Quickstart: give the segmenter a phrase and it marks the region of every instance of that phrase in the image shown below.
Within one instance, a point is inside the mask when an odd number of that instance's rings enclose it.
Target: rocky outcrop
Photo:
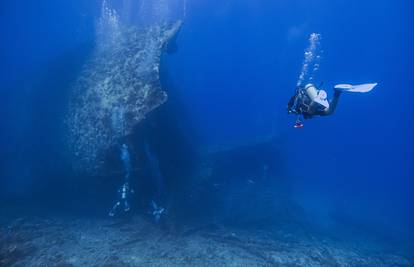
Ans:
[[[181,20],[171,24],[155,25],[144,28],[131,28],[123,27],[118,21],[115,12],[104,8],[103,13],[97,32],[97,41],[96,48],[91,58],[85,65],[74,87],[67,119],[67,125],[69,129],[68,143],[76,158],[77,165],[83,169],[92,170],[97,169],[102,163],[104,153],[121,139],[131,133],[134,126],[144,119],[147,114],[162,104],[167,100],[167,94],[162,90],[160,82],[160,58],[164,49],[177,33],[181,26]]]

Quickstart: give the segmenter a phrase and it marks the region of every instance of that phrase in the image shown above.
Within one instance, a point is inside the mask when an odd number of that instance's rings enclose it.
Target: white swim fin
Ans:
[[[376,83],[370,83],[366,84],[357,85],[345,84],[341,84],[335,85],[335,87],[334,88],[342,91],[351,92],[356,92],[365,93],[370,91],[378,84]]]

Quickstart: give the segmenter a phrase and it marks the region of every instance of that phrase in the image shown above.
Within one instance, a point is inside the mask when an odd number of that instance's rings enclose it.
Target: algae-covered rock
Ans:
[[[160,80],[160,56],[170,40],[174,38],[181,26],[181,21],[168,24],[147,26],[143,28],[129,27],[122,25],[118,20],[116,12],[104,6],[102,16],[97,28],[97,41],[95,50],[89,61],[85,64],[81,73],[74,86],[67,119],[67,125],[69,129],[68,142],[77,159],[77,166],[87,170],[96,170],[102,163],[104,153],[121,139],[131,133],[134,126],[144,119],[147,114],[162,104],[167,100],[167,94],[162,90]]]

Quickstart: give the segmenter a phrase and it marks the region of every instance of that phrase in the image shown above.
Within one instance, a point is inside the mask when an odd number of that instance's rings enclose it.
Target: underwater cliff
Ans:
[[[414,187],[412,157],[412,76],[414,5],[409,1],[333,1],[173,0],[140,0],[52,1],[39,2],[3,1],[0,6],[2,46],[0,50],[0,199],[0,266],[414,266]],[[327,107],[335,95],[340,95],[335,112],[326,116],[317,116],[310,95]],[[285,109],[293,98],[292,109]],[[311,115],[303,117],[303,109]]]

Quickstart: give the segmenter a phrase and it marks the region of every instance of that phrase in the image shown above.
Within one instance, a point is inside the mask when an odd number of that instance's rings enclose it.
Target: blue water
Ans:
[[[154,124],[149,142],[163,173],[154,176],[167,178],[165,187],[173,191],[170,199],[198,189],[188,189],[192,184],[178,177],[195,160],[191,153],[226,147],[249,145],[270,139],[280,158],[274,158],[287,186],[285,191],[308,215],[315,224],[324,227],[336,221],[388,236],[413,240],[414,212],[413,122],[414,46],[414,4],[410,0],[390,1],[330,1],[326,0],[300,1],[202,0],[186,2],[184,24],[177,38],[177,53],[163,56],[162,84],[169,95],[168,103],[155,112],[164,122]],[[82,70],[82,66],[94,49],[96,23],[101,15],[101,1],[3,1],[0,5],[0,98],[0,148],[0,193],[3,204],[14,203],[29,207],[32,202],[44,203],[45,199],[62,197],[60,210],[81,208],[85,205],[70,206],[72,199],[86,197],[74,195],[77,182],[82,181],[83,193],[100,189],[86,190],[85,179],[96,180],[96,175],[80,177],[71,167],[69,152],[65,150],[65,108],[72,85]],[[321,33],[322,57],[315,81],[322,82],[330,97],[333,92],[331,88],[338,83],[355,83],[378,82],[378,87],[368,94],[343,94],[335,115],[306,121],[303,129],[292,128],[296,117],[287,115],[286,105],[295,88],[310,33]],[[134,16],[135,1],[114,3],[125,23],[141,25],[153,23],[149,18]],[[114,196],[101,193],[96,201],[97,213],[104,216]],[[183,17],[183,2],[174,1],[172,20]],[[106,181],[105,192],[116,191],[119,180]],[[156,182],[144,182],[141,186],[147,186],[160,183],[158,177]],[[149,193],[143,193],[141,198],[149,203]],[[145,151],[144,145],[140,144],[134,150]],[[152,172],[150,162],[144,171]],[[174,161],[174,168],[164,162]],[[188,213],[183,206],[179,214]]]
[[[368,224],[385,224],[389,227],[400,226],[408,230],[413,226],[414,174],[411,162],[413,108],[409,103],[412,93],[410,86],[414,81],[411,72],[414,53],[411,48],[414,40],[410,26],[413,22],[413,4],[408,1],[365,1],[279,1],[275,3],[244,1],[222,4],[208,2],[195,5],[180,39],[181,51],[171,61],[175,66],[177,84],[196,129],[207,145],[253,140],[273,133],[280,137],[290,173],[294,178],[294,195],[312,211],[343,213],[355,220],[361,220]],[[379,82],[379,87],[367,95],[344,95],[334,116],[306,121],[305,128],[298,130],[291,127],[294,119],[286,115],[285,107],[299,72],[308,37],[313,31],[321,34],[324,53],[317,79],[324,82],[328,90],[336,83],[348,82],[352,83]]]

